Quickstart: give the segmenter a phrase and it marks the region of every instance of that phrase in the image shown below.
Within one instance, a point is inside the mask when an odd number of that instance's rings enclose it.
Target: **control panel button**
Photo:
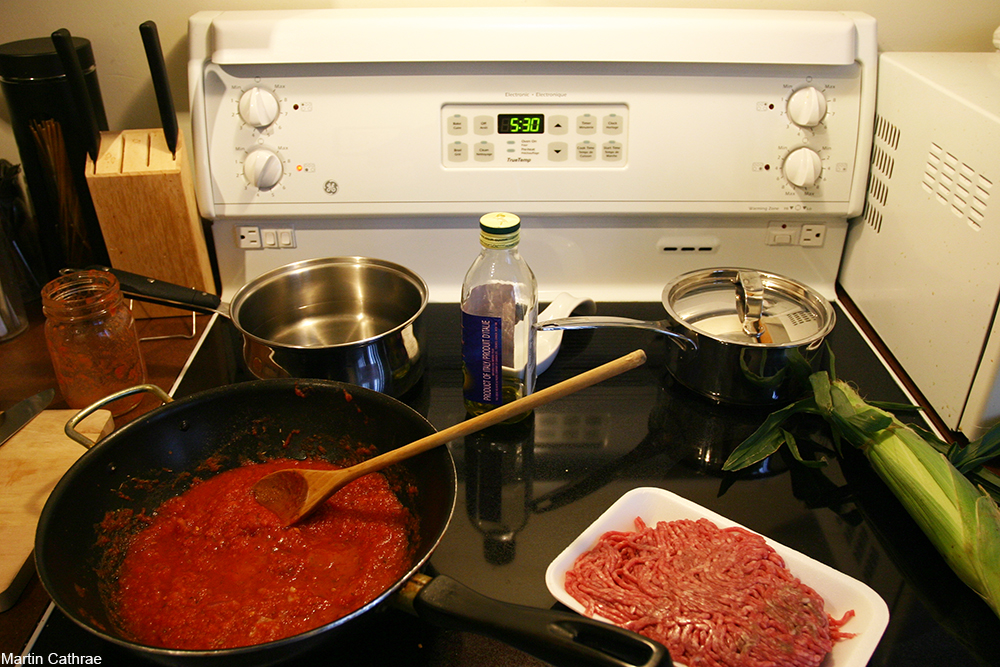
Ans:
[[[466,117],[461,115],[456,115],[448,118],[447,129],[449,135],[463,135],[467,133],[468,129],[468,121]]]
[[[238,106],[239,116],[248,124],[257,128],[261,128],[269,126],[277,119],[280,109],[278,100],[273,93],[258,87],[254,87],[241,94]]]
[[[577,132],[580,134],[594,134],[597,130],[597,118],[589,114],[585,114],[577,117]]]
[[[481,162],[484,161],[492,161],[495,156],[494,144],[484,141],[474,145],[474,159]]]
[[[551,142],[548,146],[548,157],[550,161],[561,162],[565,162],[569,157],[569,148],[567,142]]]
[[[490,135],[494,133],[494,120],[493,116],[482,115],[474,117],[474,132],[478,135]]]
[[[622,117],[615,114],[611,114],[606,116],[602,119],[603,131],[606,134],[620,134],[623,130],[624,121]]]
[[[465,162],[468,158],[468,145],[462,142],[455,142],[447,145],[447,156],[449,161],[454,162]]]
[[[548,133],[555,135],[564,135],[568,133],[569,129],[569,120],[567,116],[563,115],[553,115],[549,117]]]
[[[589,141],[584,141],[576,144],[576,159],[582,161],[592,161],[596,159],[597,149],[597,145]]]
[[[792,93],[787,103],[787,111],[789,119],[798,126],[805,127],[813,127],[822,122],[827,112],[827,101],[825,95],[814,87],[808,86],[799,89]]]
[[[616,162],[621,160],[623,156],[623,148],[622,144],[612,140],[602,144],[601,150],[602,158],[605,161]]]

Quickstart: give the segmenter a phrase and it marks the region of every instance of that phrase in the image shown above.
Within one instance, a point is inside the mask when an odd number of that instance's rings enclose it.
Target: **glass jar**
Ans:
[[[118,281],[110,272],[85,270],[66,274],[47,283],[42,290],[43,311],[46,317],[45,337],[61,392],[68,405],[73,408],[84,408],[117,391],[145,383],[146,375],[133,316],[123,298]],[[114,416],[121,415],[135,407],[142,400],[142,393],[117,400],[107,406]]]

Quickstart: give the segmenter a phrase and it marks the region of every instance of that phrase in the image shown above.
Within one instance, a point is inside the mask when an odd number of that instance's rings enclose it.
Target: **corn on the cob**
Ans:
[[[798,411],[820,414],[827,420],[837,441],[845,440],[864,452],[873,469],[886,484],[931,541],[957,576],[985,600],[1000,618],[1000,508],[986,491],[975,486],[949,462],[947,458],[913,430],[888,413],[865,402],[852,387],[841,381],[831,381],[824,371],[812,375],[813,395],[788,408],[785,417]],[[771,420],[734,451],[724,466],[724,470],[736,470],[760,460],[780,446],[773,434],[776,424]]]

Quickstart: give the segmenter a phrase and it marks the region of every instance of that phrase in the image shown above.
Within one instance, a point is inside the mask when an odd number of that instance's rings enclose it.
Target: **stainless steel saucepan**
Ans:
[[[383,260],[360,257],[341,257],[306,260],[265,272],[239,289],[228,304],[212,294],[109,268],[119,280],[123,293],[134,299],[210,313],[214,312],[229,318],[243,336],[243,356],[251,372],[260,379],[287,377],[326,379],[346,382],[398,397],[414,386],[424,370],[425,344],[423,315],[428,299],[428,286],[419,276],[405,267]]]
[[[676,345],[668,345],[668,370],[683,385],[718,402],[749,405],[759,405],[789,401],[798,397],[822,355],[822,343],[835,324],[835,311],[827,299],[804,284],[780,275],[742,268],[710,268],[686,273],[667,283],[661,295],[667,318],[660,321],[646,321],[617,317],[573,317],[551,320],[537,325],[540,331],[618,327],[647,329],[666,334]]]

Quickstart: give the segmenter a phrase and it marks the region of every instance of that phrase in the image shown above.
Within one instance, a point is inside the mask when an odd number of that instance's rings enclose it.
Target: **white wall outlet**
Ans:
[[[238,238],[237,239],[238,247],[246,249],[255,249],[263,247],[260,230],[258,227],[245,226],[241,226],[236,228]]]
[[[814,225],[806,224],[802,226],[799,242],[800,246],[822,247],[825,241],[826,229],[826,225]]]

